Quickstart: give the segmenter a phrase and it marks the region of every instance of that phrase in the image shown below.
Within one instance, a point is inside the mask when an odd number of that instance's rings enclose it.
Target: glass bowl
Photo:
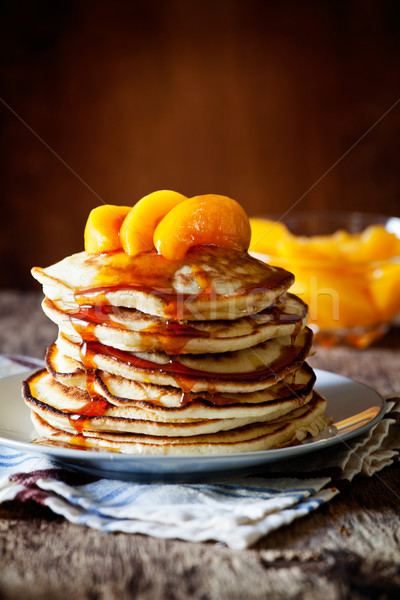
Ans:
[[[295,275],[296,281],[290,291],[301,297],[310,307],[309,325],[314,329],[316,341],[322,345],[331,346],[343,343],[360,348],[365,347],[388,331],[390,325],[400,313],[400,218],[356,212],[322,211],[293,213],[280,220],[268,216],[251,219],[252,229],[251,253],[262,260],[286,269]]]

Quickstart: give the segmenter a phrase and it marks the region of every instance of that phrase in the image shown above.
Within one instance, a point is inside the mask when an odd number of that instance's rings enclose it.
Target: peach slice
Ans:
[[[390,233],[381,225],[371,225],[364,230],[359,236],[359,246],[353,256],[353,261],[383,261],[394,257],[400,255],[400,241],[394,233]]]
[[[237,201],[225,196],[209,194],[190,198],[182,202],[169,211],[160,222],[154,232],[154,244],[158,252],[169,260],[177,260],[183,258],[189,248],[195,245],[206,244],[215,245],[238,250],[246,251],[250,245],[251,231],[249,220],[244,210]]]
[[[84,244],[86,252],[90,254],[94,254],[113,251],[121,248],[121,243],[119,234],[122,223],[132,207],[126,206],[106,205],[102,205],[93,209],[90,213],[85,227],[84,236]]]
[[[145,196],[136,203],[127,215],[121,227],[120,236],[122,246],[125,252],[130,255],[134,255],[154,248],[153,241],[153,235],[157,225],[166,214],[180,203],[188,198],[178,192],[167,190],[159,190]]]
[[[291,235],[286,226],[280,222],[267,219],[251,218],[250,222],[252,233],[250,248],[251,251],[274,256],[280,256],[280,248],[284,239],[291,236]]]

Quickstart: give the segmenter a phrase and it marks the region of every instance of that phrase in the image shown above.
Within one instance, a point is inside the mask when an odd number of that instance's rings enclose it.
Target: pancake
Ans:
[[[46,368],[29,377],[23,384],[24,401],[30,408],[34,427],[52,443],[71,444],[86,448],[127,453],[171,455],[218,454],[264,450],[294,443],[307,435],[317,435],[326,425],[324,414],[326,402],[314,390],[315,374],[305,361],[311,350],[313,332],[306,326],[308,308],[300,299],[287,291],[294,279],[290,273],[259,261],[245,253],[215,246],[195,246],[180,260],[167,260],[153,251],[130,256],[121,250],[99,254],[77,253],[45,269],[33,268],[33,274],[42,284],[46,296],[42,306],[45,313],[59,327],[58,340],[47,349]]]
[[[313,397],[308,404],[293,411],[284,416],[267,423],[255,423],[231,430],[194,436],[180,437],[173,437],[142,435],[126,433],[103,433],[86,430],[79,434],[61,430],[49,424],[36,412],[32,412],[32,420],[38,433],[46,437],[46,443],[50,442],[73,445],[90,449],[113,451],[130,454],[155,455],[218,455],[242,452],[260,451],[281,447],[305,438],[308,434],[315,436],[326,427],[327,423],[324,417],[326,401],[314,391]]]
[[[194,246],[180,261],[170,261],[151,251],[131,257],[122,251],[91,255],[83,252],[72,255],[45,269],[34,267],[32,271],[33,276],[42,284],[45,295],[53,301],[64,301],[72,308],[84,304],[108,304],[119,307],[134,308],[144,313],[176,320],[202,320],[235,319],[259,312],[274,303],[294,282],[293,275],[282,269],[268,265],[242,252],[211,246]]]
[[[60,331],[76,341],[82,341],[88,334],[102,344],[126,351],[135,352],[162,351],[170,355],[189,353],[197,354],[204,353],[215,353],[245,349],[273,338],[295,334],[306,325],[308,314],[307,306],[298,298],[291,294],[285,294],[278,299],[275,305],[257,314],[235,320],[202,321],[182,322],[169,321],[142,313],[134,309],[94,306],[85,306],[77,310],[69,308],[67,304],[62,302],[53,302],[47,298],[43,301],[42,307],[46,315],[59,326]]]
[[[91,365],[95,368],[139,382],[178,387],[187,392],[225,392],[232,393],[257,391],[274,384],[287,375],[296,371],[300,368],[310,351],[312,342],[312,331],[305,327],[294,340],[289,336],[273,339],[246,350],[216,354],[194,355],[181,355],[172,362],[169,356],[161,353],[148,354],[144,353],[127,353],[99,344],[87,343],[85,347],[86,355],[90,354]],[[81,345],[60,334],[55,342],[62,353],[80,363],[83,357]]]
[[[88,393],[76,388],[67,387],[57,382],[44,369],[31,376],[24,384],[23,393],[27,405],[43,419],[54,427],[71,432],[96,431],[105,432],[134,433],[159,436],[188,436],[227,430],[245,426],[251,423],[270,421],[299,407],[300,403],[296,397],[286,400],[279,400],[259,406],[254,404],[241,411],[242,415],[238,415],[237,407],[233,406],[219,408],[214,406],[210,413],[207,406],[198,406],[198,412],[203,412],[195,418],[188,415],[186,407],[172,411],[155,407],[151,412],[139,407],[129,406],[122,407],[110,405],[100,395],[96,399],[96,411],[93,411],[93,404]],[[301,402],[302,406],[311,399],[312,391]],[[218,415],[218,410],[224,411]]]
[[[309,394],[315,382],[315,375],[311,367],[304,363],[300,369],[280,381],[276,384],[255,392],[241,393],[225,393],[209,394],[205,392],[183,394],[179,388],[138,382],[121,377],[113,375],[105,371],[96,371],[94,386],[95,393],[102,395],[109,403],[118,406],[139,405],[151,411],[154,406],[170,409],[176,408],[181,409],[184,404],[193,412],[199,404],[210,407],[218,405],[218,411],[233,405],[246,411],[248,404],[257,404],[261,405],[280,399],[286,399],[295,398],[301,404],[303,396]],[[54,344],[48,348],[46,356],[46,366],[53,379],[69,387],[78,387],[86,391],[86,374],[77,361],[65,357]]]

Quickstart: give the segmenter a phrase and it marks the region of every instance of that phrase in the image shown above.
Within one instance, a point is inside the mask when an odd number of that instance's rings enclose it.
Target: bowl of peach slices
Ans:
[[[250,218],[252,233],[250,249],[257,257],[291,271],[297,277],[292,291],[303,299],[310,307],[309,325],[314,329],[317,342],[330,347],[342,342],[362,349],[387,332],[390,326],[400,314],[400,218],[354,212],[301,212],[281,218]]]

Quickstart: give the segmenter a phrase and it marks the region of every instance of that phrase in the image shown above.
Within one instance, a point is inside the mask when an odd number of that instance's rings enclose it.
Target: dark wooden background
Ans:
[[[0,287],[34,287],[28,269],[33,265],[45,266],[83,247],[83,229],[89,210],[100,203],[132,204],[143,195],[159,188],[172,188],[188,195],[216,192],[238,198],[250,214],[284,212],[300,199],[295,208],[342,208],[400,214],[399,142],[400,126],[400,103],[381,119],[400,97],[400,11],[398,1],[356,1],[173,0],[37,2],[5,0],[0,18],[1,94]],[[334,164],[362,137],[333,169]]]

